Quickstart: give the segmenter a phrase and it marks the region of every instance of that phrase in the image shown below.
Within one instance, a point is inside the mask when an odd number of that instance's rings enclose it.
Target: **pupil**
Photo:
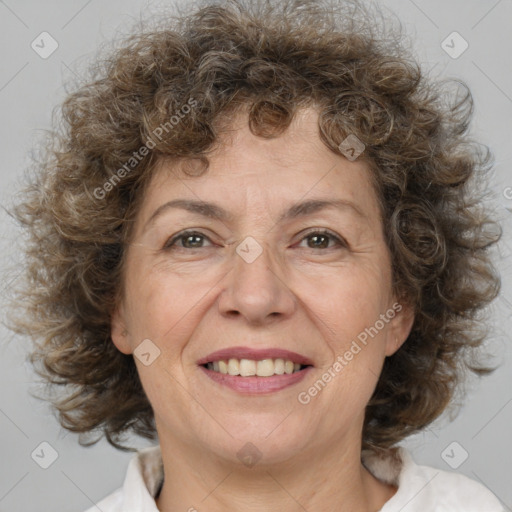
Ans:
[[[325,242],[327,239],[327,246],[328,244],[328,240],[326,236],[324,235],[315,235],[310,238],[316,241],[320,240],[318,239],[323,239]],[[326,247],[326,244],[324,243],[322,244],[316,244],[315,247],[320,247],[318,246]]]
[[[195,240],[199,245],[201,242],[201,236],[197,235],[190,235],[185,238],[185,242],[186,246],[193,245],[191,246],[196,247],[193,240],[191,244],[188,244],[189,241],[195,239]]]

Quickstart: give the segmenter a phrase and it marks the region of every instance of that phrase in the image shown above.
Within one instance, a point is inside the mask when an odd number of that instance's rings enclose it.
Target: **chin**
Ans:
[[[267,415],[263,418],[257,415],[248,415],[244,418],[240,418],[229,423],[228,431],[233,437],[229,436],[224,432],[221,439],[213,446],[209,446],[212,450],[231,463],[241,463],[251,468],[254,464],[263,465],[271,465],[285,462],[304,450],[309,441],[303,437],[305,433],[311,431],[303,425],[295,425],[286,411],[284,414]]]

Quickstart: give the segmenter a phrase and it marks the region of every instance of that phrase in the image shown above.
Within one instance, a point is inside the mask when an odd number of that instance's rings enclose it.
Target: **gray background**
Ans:
[[[458,417],[453,421],[446,415],[426,432],[406,441],[417,462],[452,471],[449,463],[462,473],[482,482],[497,495],[507,509],[512,511],[511,461],[512,389],[511,332],[512,326],[512,187],[511,163],[512,159],[512,33],[512,1],[442,0],[387,0],[381,3],[397,13],[412,40],[419,60],[437,76],[460,77],[469,84],[477,104],[473,129],[475,137],[491,147],[496,159],[492,202],[506,232],[499,253],[503,285],[501,296],[491,308],[494,331],[488,346],[500,368],[491,376],[468,384],[468,394]],[[124,31],[146,11],[148,3],[141,0],[66,0],[0,0],[0,34],[1,40],[0,99],[1,189],[0,204],[8,206],[18,188],[24,170],[30,162],[28,153],[44,129],[51,127],[52,110],[65,96],[64,84],[80,73],[86,61],[102,42],[107,41],[120,30]],[[25,359],[29,342],[0,327],[0,369],[0,511],[81,511],[122,485],[128,460],[132,455],[116,451],[104,441],[91,448],[79,447],[76,435],[63,431],[47,405],[31,397],[29,391],[37,392],[36,379]],[[18,269],[17,229],[4,211],[0,211],[2,228],[0,242],[2,274],[0,289],[3,302]],[[29,45],[43,31],[48,31],[60,46],[48,59],[42,59]],[[455,30],[469,43],[469,47],[459,58],[452,58],[441,48],[441,42]],[[58,459],[47,469],[42,469],[30,455],[44,440],[58,452]],[[134,439],[135,446],[146,446],[147,442]],[[153,12],[161,5],[153,2],[149,4]],[[456,39],[452,45],[456,51],[461,43]],[[467,451],[468,459],[461,463]]]

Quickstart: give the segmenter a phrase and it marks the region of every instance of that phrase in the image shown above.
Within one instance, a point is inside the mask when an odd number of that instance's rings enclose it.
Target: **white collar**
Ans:
[[[362,461],[365,467],[377,478],[383,482],[397,486],[398,490],[379,512],[422,512],[442,510],[448,512],[462,511],[467,512],[501,512],[505,510],[491,492],[482,485],[462,475],[416,464],[407,450],[401,446],[389,451],[384,457],[369,451],[362,451]],[[122,492],[122,512],[159,512],[156,506],[155,497],[163,480],[164,473],[160,445],[140,450],[129,464]]]

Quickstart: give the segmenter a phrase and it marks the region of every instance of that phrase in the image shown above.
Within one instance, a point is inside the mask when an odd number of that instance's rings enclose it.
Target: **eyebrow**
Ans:
[[[235,215],[229,212],[217,204],[209,202],[185,199],[176,199],[168,202],[157,208],[145,224],[145,230],[159,216],[170,209],[182,209],[201,216],[225,222],[230,222],[234,220]],[[282,213],[277,222],[280,223],[316,213],[324,209],[333,208],[341,210],[352,210],[356,215],[365,220],[368,220],[367,215],[362,212],[359,207],[350,201],[343,199],[312,199],[291,205],[287,210]]]

